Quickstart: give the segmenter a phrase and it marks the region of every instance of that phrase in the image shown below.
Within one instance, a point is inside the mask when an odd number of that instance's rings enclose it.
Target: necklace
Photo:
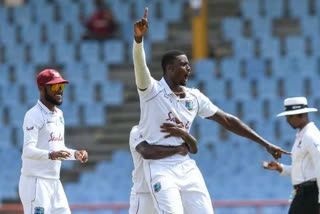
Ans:
[[[181,92],[173,92],[174,94],[179,95],[186,93],[183,91],[179,91]]]

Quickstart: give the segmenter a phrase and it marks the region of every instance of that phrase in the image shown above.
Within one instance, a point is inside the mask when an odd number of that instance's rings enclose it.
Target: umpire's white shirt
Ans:
[[[177,115],[184,125],[185,129],[189,132],[194,119],[198,115],[204,118],[214,115],[218,109],[210,100],[197,89],[193,89],[185,87],[182,88],[185,92],[186,96],[185,98],[180,98],[174,94],[163,77],[159,82],[152,78],[151,79],[151,83],[145,91],[137,90],[139,91],[141,114],[138,128],[141,132],[142,136],[148,143],[157,145],[176,146],[180,145],[184,142],[182,138],[175,137],[165,138],[163,137],[168,134],[161,132],[160,126],[164,123],[175,123],[175,115]],[[157,160],[156,161],[173,163],[174,162],[179,162],[190,158],[188,155],[184,156],[177,154],[169,157]]]
[[[71,153],[71,159],[75,159],[74,154],[75,150],[72,150],[65,147],[64,138],[64,120],[62,111],[55,107],[55,111],[51,111],[39,100],[35,106],[33,107],[26,113],[23,124],[24,140],[22,158],[22,165],[21,174],[25,176],[30,176],[54,179],[60,179],[60,173],[61,161],[55,160],[50,160],[48,156],[50,151],[66,150]]]
[[[143,159],[140,153],[138,153],[135,149],[137,145],[143,141],[144,141],[137,126],[134,126],[131,130],[130,134],[129,143],[130,149],[132,156],[134,165],[134,169],[132,173],[132,180],[133,182],[132,193],[150,193],[145,179],[143,167]]]
[[[300,131],[296,134],[296,138],[292,150],[292,165],[283,165],[283,170],[281,174],[284,175],[291,176],[293,186],[313,179],[317,179],[318,188],[319,190],[320,182],[320,132],[313,122],[310,122]],[[319,203],[320,201],[320,194],[319,196]]]

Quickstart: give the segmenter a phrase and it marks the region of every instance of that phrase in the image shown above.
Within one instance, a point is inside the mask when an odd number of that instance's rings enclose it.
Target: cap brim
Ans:
[[[313,108],[306,108],[302,109],[289,111],[286,111],[278,114],[277,117],[291,115],[304,114],[302,113],[314,112],[318,111],[317,109]]]
[[[65,84],[69,84],[69,81],[66,80],[62,78],[57,78],[53,80],[46,83],[48,85],[58,84],[61,83]]]

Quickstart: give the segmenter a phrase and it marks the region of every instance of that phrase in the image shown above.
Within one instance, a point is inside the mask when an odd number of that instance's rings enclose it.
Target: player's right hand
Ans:
[[[270,145],[269,143],[266,147],[266,149],[276,160],[280,158],[281,158],[282,154],[291,155],[291,153],[284,150],[277,146],[270,143]]]
[[[148,14],[148,8],[146,7],[145,9],[144,16],[143,18],[138,20],[134,25],[134,35],[136,39],[138,38],[140,39],[145,35],[148,30],[148,22],[147,18]]]
[[[62,161],[67,159],[71,157],[71,153],[67,151],[61,150],[59,151],[54,151],[50,152],[50,159],[53,160],[58,160]]]
[[[264,161],[263,160],[262,165],[264,169],[275,170],[279,171],[281,173],[283,169],[280,163],[279,162],[269,161]]]

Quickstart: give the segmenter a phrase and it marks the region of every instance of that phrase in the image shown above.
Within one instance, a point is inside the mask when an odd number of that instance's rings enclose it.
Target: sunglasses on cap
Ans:
[[[54,92],[58,92],[59,90],[64,91],[65,85],[66,84],[60,83],[59,84],[55,84],[51,85],[51,91]]]

